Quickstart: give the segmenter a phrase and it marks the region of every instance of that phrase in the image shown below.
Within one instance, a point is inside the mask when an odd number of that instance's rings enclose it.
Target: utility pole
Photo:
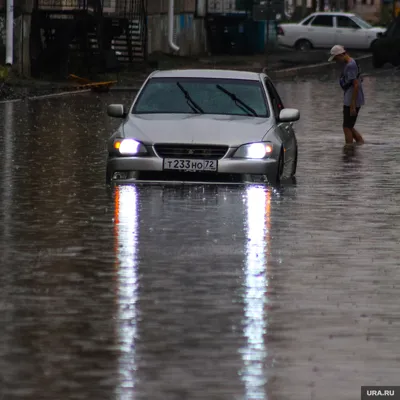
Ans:
[[[168,17],[168,42],[169,46],[173,51],[178,52],[180,49],[174,42],[174,0],[169,0]]]
[[[13,65],[13,45],[14,37],[13,33],[14,23],[14,0],[7,0],[7,4],[6,27],[6,65],[9,66]]]

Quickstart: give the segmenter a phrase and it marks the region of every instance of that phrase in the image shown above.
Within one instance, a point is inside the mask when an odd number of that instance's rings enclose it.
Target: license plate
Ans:
[[[177,170],[191,172],[207,171],[210,172],[217,172],[218,162],[215,160],[209,160],[187,159],[174,159],[166,158],[163,163],[164,170]]]

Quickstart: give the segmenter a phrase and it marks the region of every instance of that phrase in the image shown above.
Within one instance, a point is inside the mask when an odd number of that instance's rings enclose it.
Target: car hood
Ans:
[[[148,114],[146,115],[130,115],[124,126],[124,133],[125,137],[136,139],[146,144],[165,143],[186,143],[207,144],[228,145],[232,147],[238,146],[244,143],[255,141],[260,141],[271,127],[273,122],[271,118],[257,118],[242,116],[210,115],[176,114]]]
[[[386,28],[380,27],[374,27],[367,29],[372,32],[385,32],[386,30]]]

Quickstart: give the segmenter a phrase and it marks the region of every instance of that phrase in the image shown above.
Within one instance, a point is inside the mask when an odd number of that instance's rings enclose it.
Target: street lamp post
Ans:
[[[13,41],[14,13],[14,0],[7,0],[7,4],[6,27],[6,65],[10,67],[13,63]]]

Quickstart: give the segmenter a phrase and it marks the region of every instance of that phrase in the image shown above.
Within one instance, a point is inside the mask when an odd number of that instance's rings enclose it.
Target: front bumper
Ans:
[[[244,176],[254,175],[265,176],[270,172],[275,173],[277,166],[277,160],[273,158],[261,159],[241,159],[225,158],[218,160],[218,168],[217,172],[188,172],[163,169],[163,159],[158,157],[114,157],[108,159],[107,168],[107,180],[116,183],[126,183],[142,181],[177,181],[181,182],[186,181],[224,181],[243,181]],[[123,173],[127,175],[121,179],[115,179],[115,173]]]

